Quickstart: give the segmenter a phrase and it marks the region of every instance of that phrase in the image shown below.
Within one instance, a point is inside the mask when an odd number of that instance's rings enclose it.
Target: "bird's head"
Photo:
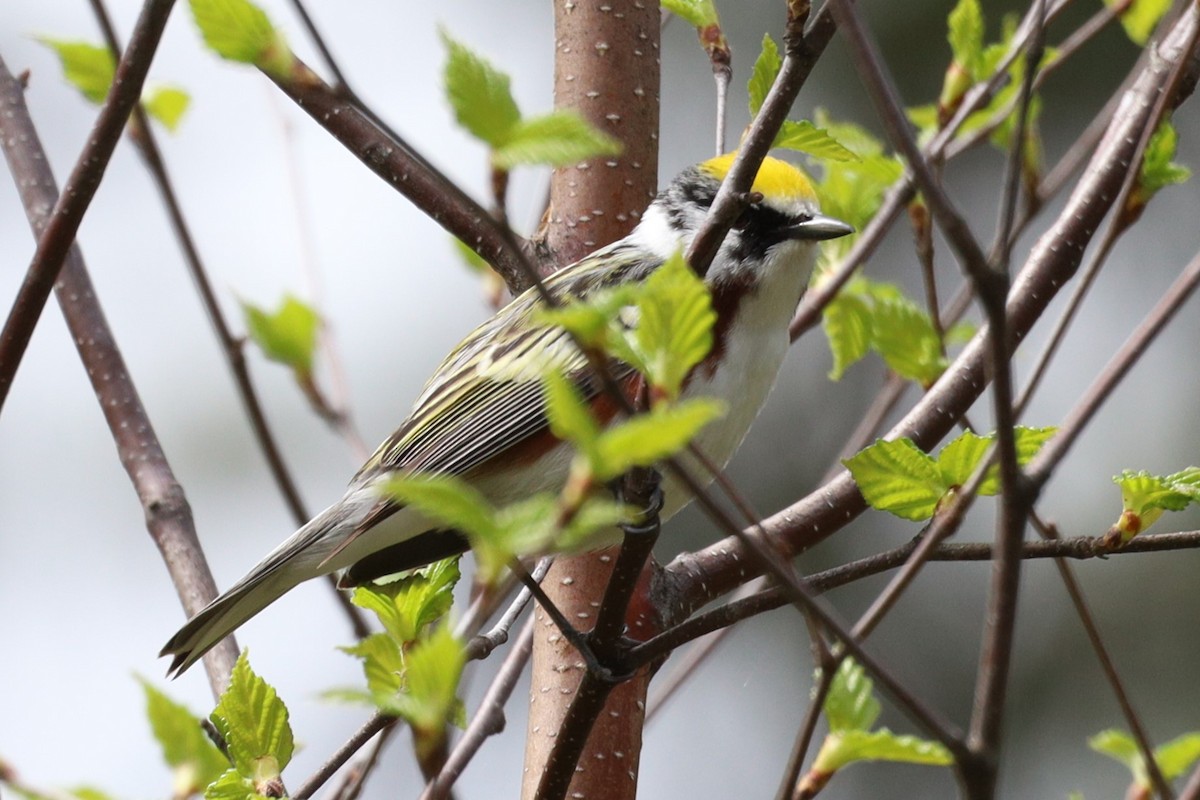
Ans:
[[[816,242],[846,235],[854,231],[848,224],[821,214],[815,191],[809,179],[799,168],[779,159],[768,157],[763,160],[750,191],[753,200],[733,224],[710,271],[710,282],[733,278],[767,268],[781,257],[787,262],[805,254],[804,263],[811,264]],[[687,251],[703,223],[721,184],[732,166],[736,153],[729,153],[703,162],[681,172],[657,197],[645,213],[637,232],[641,245],[666,258],[681,248]]]

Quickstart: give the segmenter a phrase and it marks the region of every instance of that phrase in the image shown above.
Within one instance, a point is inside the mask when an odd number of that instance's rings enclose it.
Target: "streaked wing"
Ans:
[[[532,289],[524,293],[473,332],[444,360],[424,389],[408,419],[374,454],[355,477],[356,482],[390,471],[403,470],[463,475],[548,429],[542,385],[544,372],[556,368],[571,377],[587,399],[597,396],[599,389],[586,366],[586,359],[562,329],[537,323],[535,311],[542,303]],[[648,264],[620,242],[555,274],[546,284],[557,297],[584,297],[605,286],[643,278],[662,262]],[[612,362],[613,377],[620,382],[634,373],[625,363]],[[603,271],[596,268],[603,260],[608,262]]]

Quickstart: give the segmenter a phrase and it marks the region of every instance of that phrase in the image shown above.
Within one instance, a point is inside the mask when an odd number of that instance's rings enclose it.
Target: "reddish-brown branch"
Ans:
[[[623,151],[619,156],[594,158],[554,172],[545,242],[550,258],[547,271],[572,262],[630,232],[657,190],[660,16],[658,2],[603,2],[587,1],[555,5],[555,107],[572,109],[593,125],[622,141]],[[608,693],[587,695],[600,702],[587,707],[578,703],[583,662],[539,607],[535,612],[531,694],[522,798],[545,797],[559,785],[585,795],[632,799],[636,792],[647,676],[645,672]],[[613,555],[612,551],[573,558],[558,558],[543,585],[552,601],[584,631],[595,624],[596,607],[608,587]],[[577,774],[575,760],[558,743],[578,739],[585,769]],[[599,714],[607,699],[611,714]]]

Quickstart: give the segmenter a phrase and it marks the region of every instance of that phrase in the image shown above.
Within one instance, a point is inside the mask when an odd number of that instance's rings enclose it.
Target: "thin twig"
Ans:
[[[1055,558],[1054,562],[1065,588],[1108,682],[1122,714],[1137,744],[1156,792],[1164,800],[1172,800],[1173,794],[1169,783],[1163,774],[1154,753],[1153,745],[1139,715],[1136,711],[1099,632],[1099,628],[1070,565],[1063,558]],[[1034,512],[1030,517],[1033,526],[1046,541],[1058,539],[1057,529],[1043,522]]]
[[[1200,284],[1200,254],[1196,254],[1125,343],[1111,359],[1059,427],[1054,437],[1049,440],[1029,465],[1028,473],[1032,481],[1044,482],[1066,454],[1084,428],[1146,349]]]
[[[322,787],[326,781],[377,734],[398,722],[397,718],[377,713],[357,731],[292,795],[292,800],[306,800]]]
[[[476,660],[486,658],[494,649],[507,641],[511,629],[532,598],[530,590],[526,587],[522,587],[517,596],[492,629],[485,633],[472,636],[465,647],[467,660]],[[548,557],[539,560],[531,574],[533,580],[540,584],[555,559]]]
[[[794,790],[800,780],[803,766],[812,742],[823,705],[836,673],[829,669],[821,669],[817,683],[813,688],[800,726],[775,800],[788,800],[793,797]]]
[[[776,586],[696,615],[645,642],[634,647],[628,658],[635,663],[647,663],[672,652],[685,644],[754,616],[787,604],[789,598]],[[1102,536],[1023,542],[1020,556],[1027,560],[1053,558],[1098,559],[1144,553],[1200,549],[1200,530],[1160,534],[1141,534],[1116,551],[1105,545]],[[901,567],[911,555],[920,540],[913,540],[905,545],[807,576],[814,589],[822,592]],[[933,549],[927,560],[931,562],[993,561],[993,545],[986,543],[944,543]]]
[[[147,0],[141,10],[128,46],[117,65],[109,93],[73,170],[38,236],[38,245],[4,326],[0,331],[0,409],[4,402],[38,320],[84,216],[98,188],[132,110],[138,103],[147,74],[175,0]]]
[[[342,783],[333,793],[331,800],[356,800],[361,794],[367,779],[378,764],[383,751],[391,735],[397,729],[393,726],[384,728],[376,738],[366,757],[352,767],[347,773]]]

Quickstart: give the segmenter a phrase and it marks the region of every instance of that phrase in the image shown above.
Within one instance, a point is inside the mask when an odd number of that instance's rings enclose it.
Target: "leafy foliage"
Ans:
[[[38,37],[38,41],[53,50],[59,59],[65,80],[79,91],[89,101],[96,104],[102,103],[106,97],[115,75],[116,62],[108,48],[87,42],[62,40],[51,37]],[[190,102],[190,97],[183,89],[171,86],[159,86],[145,89],[141,101],[143,109],[171,132],[175,131]]]
[[[642,283],[601,292],[586,299],[574,299],[562,307],[543,311],[540,318],[565,328],[588,346],[597,348],[633,366],[648,380],[653,404],[677,399],[690,372],[711,351],[716,317],[706,285],[689,267],[681,253],[676,253]]]
[[[415,641],[430,625],[447,615],[453,601],[453,590],[460,578],[458,557],[439,561],[408,573],[396,580],[357,587],[352,597],[354,604],[375,614],[389,635],[399,643]]]
[[[923,452],[910,439],[880,440],[843,462],[850,471],[869,505],[908,520],[919,521],[932,517],[971,477],[982,462],[995,439],[995,433],[985,436],[965,432],[944,447],[935,458]],[[1015,430],[1018,463],[1023,465],[1029,462],[1041,447],[1055,432],[1056,428],[1028,428],[1018,426]],[[979,488],[980,495],[995,495],[1001,490],[994,466]]]
[[[153,118],[158,120],[168,131],[173,133],[178,129],[180,121],[190,105],[190,94],[178,87],[166,85],[153,87],[144,92],[142,99],[143,108]]]
[[[695,27],[700,28],[717,24],[719,20],[713,0],[663,0],[661,5],[664,10],[676,15]]]
[[[751,76],[747,84],[750,116],[754,117],[760,109],[772,85],[782,66],[782,60],[778,47],[770,34],[764,34],[761,50],[752,68]]]
[[[823,211],[854,226],[858,230],[862,230],[878,210],[886,190],[903,175],[904,169],[902,162],[894,156],[887,155],[881,142],[866,130],[854,124],[835,121],[819,108],[815,114],[815,125],[858,156],[855,160],[817,159],[816,163],[823,176],[817,186]],[[823,253],[832,259],[847,253],[857,237],[852,235],[824,243]]]
[[[817,159],[836,161],[857,161],[860,156],[840,142],[827,130],[819,127],[808,121],[796,121],[788,120],[783,123],[771,146],[805,153]],[[763,40],[762,50],[756,60],[747,86],[751,118],[757,114],[782,65],[778,47],[768,33]]]
[[[146,699],[146,712],[155,738],[162,748],[164,760],[173,770],[174,797],[180,798],[189,797],[200,792],[229,768],[229,762],[204,733],[199,719],[185,707],[175,702],[144,679],[140,679]]]
[[[195,21],[207,46],[224,59],[253,65],[271,76],[285,77],[290,74],[294,64],[294,58],[282,33],[278,31],[263,10],[248,0],[188,0]]]
[[[375,634],[341,650],[362,660],[367,691],[345,690],[329,693],[334,698],[371,703],[383,712],[403,719],[412,726],[418,750],[424,752],[441,743],[446,723],[461,717],[461,704],[456,697],[465,657],[463,647],[445,625],[434,626],[445,619],[453,600],[452,591],[460,577],[458,558],[440,561],[386,583],[357,587],[353,597],[354,604],[373,612],[384,626],[386,632]],[[424,503],[440,498],[456,509],[449,512],[478,525],[481,516],[492,512],[476,504],[479,498],[468,497],[463,485],[428,483],[422,488],[434,488],[421,496]],[[418,482],[408,486],[423,486]]]
[[[1173,161],[1176,153],[1178,141],[1178,132],[1169,120],[1164,120],[1155,131],[1148,143],[1137,183],[1128,201],[1128,207],[1135,212],[1140,212],[1154,195],[1160,190],[1169,186],[1186,182],[1191,176],[1191,170]]]
[[[561,374],[550,372],[546,378],[547,409],[552,430],[556,436],[572,443],[578,451],[573,472],[586,474],[591,482],[603,482],[619,476],[634,467],[648,467],[679,451],[698,434],[703,427],[724,413],[724,405],[719,401],[707,398],[695,398],[668,405],[658,405],[650,411],[604,429],[600,428],[578,390]]]
[[[927,387],[938,379],[948,364],[942,342],[929,315],[892,284],[871,281],[861,276],[852,279],[823,311],[823,323],[833,357],[833,366],[829,376],[835,380],[840,379],[846,369],[873,350],[881,356],[889,368],[901,377]]]
[[[859,160],[858,156],[835,138],[828,130],[819,128],[809,121],[785,120],[773,143],[774,147],[790,149],[805,153],[816,158],[834,161],[846,161],[851,162]]]
[[[1130,770],[1134,783],[1150,791],[1152,786],[1145,759],[1132,736],[1122,731],[1109,729],[1092,736],[1087,742],[1090,748],[1123,764]],[[1166,780],[1171,781],[1186,773],[1200,757],[1200,732],[1189,732],[1153,749],[1154,759]]]
[[[873,684],[863,668],[852,659],[846,658],[842,662],[831,684],[823,706],[829,729],[810,770],[803,780],[808,790],[813,793],[823,787],[838,770],[859,761],[886,761],[943,766],[952,764],[952,756],[941,744],[906,735],[898,735],[885,728],[871,730],[881,711],[879,700],[873,695]]]
[[[112,83],[115,74],[116,62],[108,48],[81,41],[71,41],[44,36],[36,38],[39,42],[52,49],[58,57],[63,70],[64,78],[91,102],[98,104],[103,102]]]
[[[491,162],[494,169],[507,170],[519,165],[538,164],[565,166],[593,156],[620,153],[620,142],[590,125],[574,112],[562,110],[524,119],[512,95],[509,76],[443,31],[441,36],[449,54],[442,74],[446,93],[459,124],[491,148]]]
[[[222,695],[210,718],[225,741],[233,767],[225,772],[205,791],[206,800],[245,800],[256,795],[278,796],[282,771],[291,760],[294,744],[286,706],[277,696],[276,691],[252,670],[244,650],[233,669],[230,685]]]
[[[405,655],[403,685],[402,690],[392,695],[390,703],[382,708],[406,720],[419,735],[418,742],[427,741],[431,738],[440,739],[446,724],[462,714],[456,694],[465,660],[465,653],[462,646],[444,625],[413,646]]]
[[[558,499],[551,493],[538,494],[508,506],[495,508],[467,482],[445,475],[409,475],[392,478],[382,490],[397,501],[411,506],[438,524],[458,530],[468,537],[478,565],[478,580],[492,583],[502,574],[514,557],[557,550],[572,550],[586,542],[596,533],[629,518],[624,506],[602,497],[584,497],[566,513],[562,513]]]
[[[984,22],[979,0],[960,0],[948,16],[948,38],[951,48],[953,62],[974,80],[982,79],[984,35]]]
[[[1113,481],[1120,487],[1122,498],[1122,512],[1114,526],[1121,543],[1128,541],[1154,524],[1165,511],[1181,511],[1192,503],[1200,503],[1200,467],[1193,466],[1173,474],[1165,476],[1156,476],[1144,471],[1135,472],[1127,470],[1114,477]]]
[[[300,377],[311,376],[320,320],[316,310],[289,294],[276,311],[270,312],[248,302],[241,303],[248,334],[268,358],[292,368]]]
[[[1133,0],[1119,16],[1122,25],[1126,33],[1133,42],[1139,46],[1145,46],[1159,21],[1171,6],[1170,0]],[[1107,6],[1116,6],[1120,0],[1103,0]]]

